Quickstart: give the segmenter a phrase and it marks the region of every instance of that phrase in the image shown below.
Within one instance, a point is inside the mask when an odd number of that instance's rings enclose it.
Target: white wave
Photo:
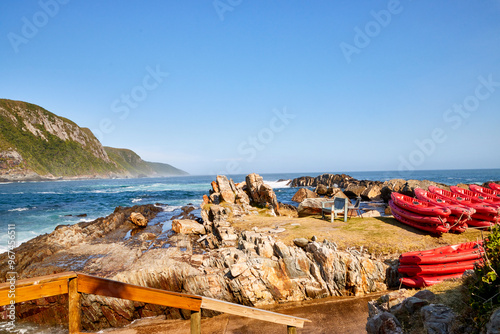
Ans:
[[[37,192],[37,194],[62,194],[62,193],[50,191],[45,191],[47,192]]]
[[[21,208],[17,208],[8,210],[9,212],[13,212],[18,211],[16,212],[26,211],[30,209],[28,208],[23,207]]]
[[[264,180],[264,183],[270,186],[274,189],[281,188],[290,188],[289,182],[290,184],[291,180],[275,181],[268,181]]]
[[[131,199],[133,200],[130,202],[135,203],[142,201],[142,199],[140,198],[135,198],[133,199]]]

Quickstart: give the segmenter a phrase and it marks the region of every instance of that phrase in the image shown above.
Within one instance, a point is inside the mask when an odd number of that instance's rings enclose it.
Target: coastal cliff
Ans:
[[[101,178],[124,177],[182,175],[186,173],[169,165],[145,162],[136,154],[129,150],[104,148],[88,128],[82,128],[70,120],[56,115],[39,106],[25,102],[0,99],[0,181],[32,181],[65,178]]]

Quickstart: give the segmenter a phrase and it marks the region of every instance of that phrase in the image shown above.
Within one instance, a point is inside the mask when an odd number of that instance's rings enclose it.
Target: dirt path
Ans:
[[[322,334],[320,333],[339,334],[366,333],[365,326],[368,315],[367,302],[385,293],[379,293],[361,297],[335,297],[292,304],[272,310],[273,311],[309,319],[312,323],[306,323],[303,329],[298,329],[298,333]],[[202,319],[202,334],[240,333],[257,334],[267,333],[271,334],[286,333],[286,326],[224,314],[216,317]],[[126,328],[106,330],[102,333],[111,334],[154,334],[158,333],[181,334],[189,333],[190,324],[188,320],[166,320],[157,317],[139,320]]]

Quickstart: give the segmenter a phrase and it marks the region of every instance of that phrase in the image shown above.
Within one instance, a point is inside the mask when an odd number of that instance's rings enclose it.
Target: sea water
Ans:
[[[12,183],[0,183],[0,253],[6,251],[8,243],[8,224],[15,226],[17,245],[42,234],[52,232],[56,226],[92,220],[109,215],[118,206],[129,206],[147,204],[158,204],[168,212],[174,212],[182,206],[190,204],[199,207],[204,194],[208,194],[215,176],[184,176],[178,177],[128,179],[86,180]],[[429,180],[446,184],[473,183],[481,184],[488,181],[500,180],[500,169],[481,169],[477,170],[443,170],[406,172],[394,171],[370,172],[329,172],[347,174],[359,180],[363,179],[383,181],[395,178]],[[292,204],[291,199],[297,189],[288,187],[288,180],[302,176],[317,176],[324,172],[307,173],[262,174],[265,182],[274,188],[279,201]],[[237,183],[245,180],[245,175],[229,175]]]

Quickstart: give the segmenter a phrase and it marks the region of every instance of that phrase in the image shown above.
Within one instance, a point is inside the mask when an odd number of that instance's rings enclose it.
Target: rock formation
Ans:
[[[355,250],[338,250],[335,244],[326,240],[301,240],[300,247],[294,244],[288,245],[275,239],[270,233],[258,233],[254,231],[236,231],[230,222],[232,216],[256,209],[245,205],[247,195],[251,202],[260,204],[274,197],[259,182],[259,178],[254,176],[247,179],[251,186],[237,185],[221,176],[213,185],[213,192],[201,211],[201,219],[185,208],[176,213],[181,219],[169,216],[158,207],[152,205],[118,208],[107,217],[71,226],[61,226],[51,233],[40,236],[19,246],[15,251],[18,261],[16,268],[20,279],[73,270],[129,283],[210,297],[251,306],[256,306],[332,296],[360,295],[386,289],[386,276],[389,267],[383,262]],[[95,331],[105,327],[124,325],[140,317],[164,314],[169,318],[189,316],[180,310],[84,294],[82,300],[83,314],[82,321],[85,330]],[[50,320],[52,324],[67,322],[66,296],[42,299],[17,306],[17,313],[22,319],[38,322]],[[138,229],[130,220],[131,213],[139,213],[150,223]],[[0,277],[6,278],[6,268],[0,268]],[[195,235],[202,226],[207,235]],[[210,198],[223,199],[217,204],[211,202]],[[0,261],[7,261],[5,253],[0,255]],[[171,223],[179,233],[168,229]],[[272,202],[268,202],[270,210],[275,208]],[[234,198],[234,203],[225,202]]]

